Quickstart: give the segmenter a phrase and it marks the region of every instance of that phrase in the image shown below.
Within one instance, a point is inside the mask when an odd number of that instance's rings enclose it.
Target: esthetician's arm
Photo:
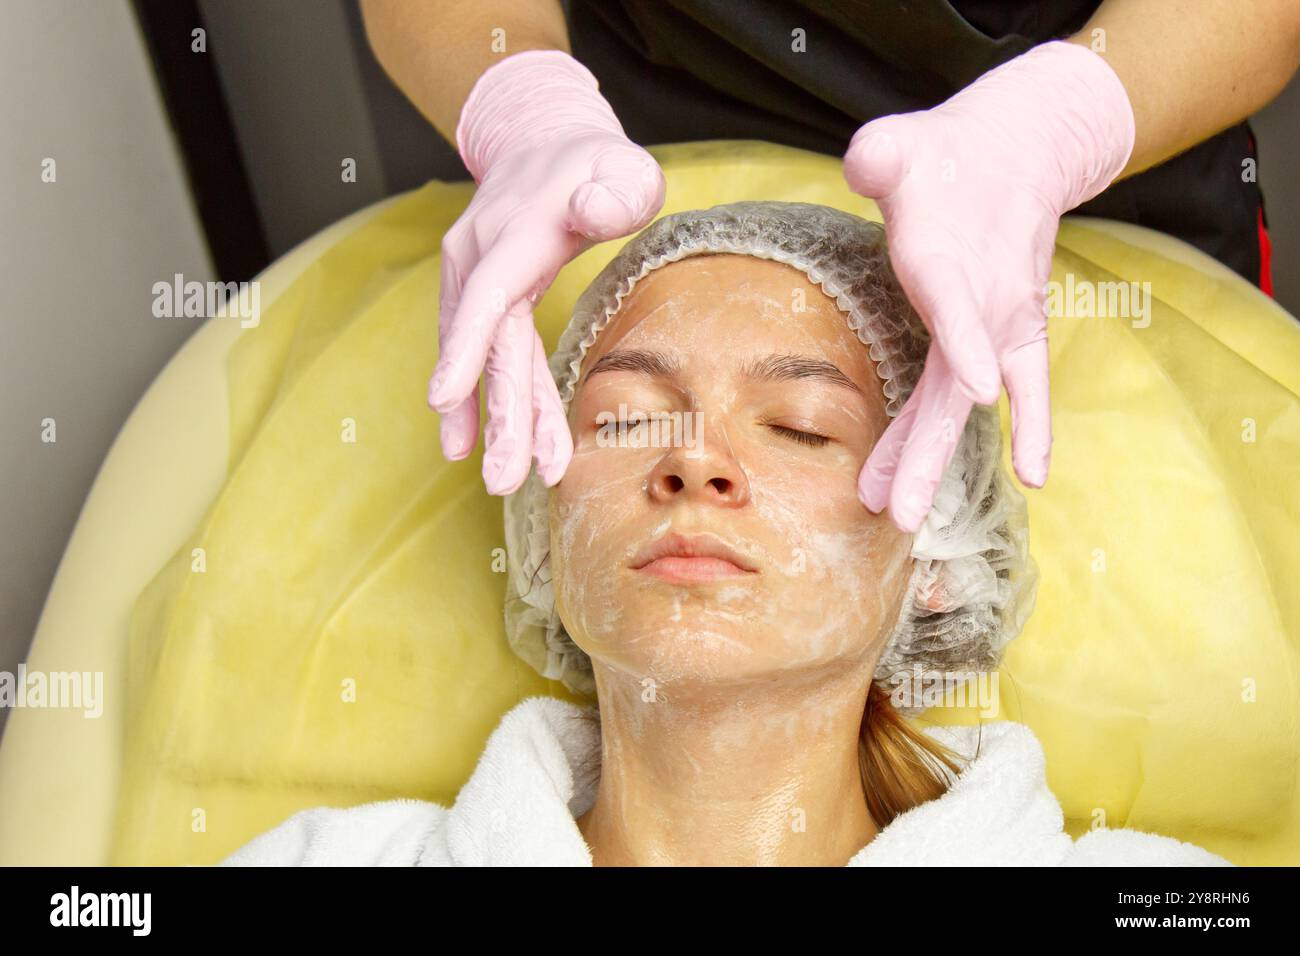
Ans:
[[[368,39],[380,63],[398,87],[447,140],[454,145],[457,121],[471,89],[486,69],[510,54],[538,48],[571,52],[565,18],[559,0],[360,0]],[[491,42],[496,29],[506,52]]]
[[[427,393],[429,405],[439,412],[443,455],[456,461],[472,453],[479,433],[479,378],[484,376],[488,417],[482,472],[489,493],[507,495],[524,483],[535,457],[539,476],[548,487],[559,481],[572,455],[572,437],[531,311],[564,264],[595,243],[629,235],[647,224],[663,205],[667,185],[654,157],[629,140],[591,73],[570,55],[565,20],[555,0],[460,0],[364,0],[363,13],[370,41],[386,70],[437,129],[455,145],[478,187],[470,206],[443,238],[439,312],[439,359]]]
[[[1242,119],[1272,98],[1295,72],[1300,44],[1300,4],[1295,0],[1106,0],[1078,36],[1043,44],[993,69],[934,109],[896,115],[866,123],[855,135],[843,163],[852,189],[876,200],[884,216],[894,271],[934,338],[924,372],[908,403],[873,449],[859,482],[860,497],[875,512],[888,505],[903,530],[919,529],[974,403],[993,404],[1005,385],[1010,400],[1013,464],[1023,483],[1037,488],[1046,480],[1051,448],[1047,331],[1044,300],[1060,216],[1096,196],[1118,178],[1149,168]]]
[[[1300,2],[1296,0],[1195,0],[1179,3],[1163,0],[1105,0],[1071,42],[1094,48],[1104,38],[1104,57],[1125,85],[1135,118],[1136,136],[1132,155],[1119,180],[1156,165],[1254,114],[1279,94],[1300,67]]]

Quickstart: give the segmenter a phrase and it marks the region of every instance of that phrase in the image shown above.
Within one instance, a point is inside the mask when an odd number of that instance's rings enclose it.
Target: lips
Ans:
[[[758,573],[757,567],[718,537],[706,534],[686,535],[674,533],[649,543],[639,551],[629,564],[631,568],[671,581],[683,582],[715,580],[745,576]]]

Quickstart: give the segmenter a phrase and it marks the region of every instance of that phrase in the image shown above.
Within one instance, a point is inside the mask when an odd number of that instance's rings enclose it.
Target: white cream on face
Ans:
[[[735,256],[707,256],[672,264],[642,279],[584,361],[584,374],[600,356],[617,347],[667,355],[682,367],[681,379],[665,384],[631,372],[604,373],[581,383],[571,409],[576,453],[564,480],[551,494],[552,568],[558,608],[572,637],[591,657],[666,687],[677,681],[752,681],[876,654],[894,620],[910,568],[910,538],[861,506],[855,495],[857,472],[886,421],[883,396],[870,359],[834,303],[797,271],[768,261]],[[685,588],[645,578],[625,566],[637,548],[667,532],[714,532],[762,567],[755,579]],[[699,411],[704,417],[705,460],[682,461],[682,449],[601,447],[592,439],[589,418],[593,408],[610,408],[622,398],[653,411]],[[737,371],[742,361],[775,353],[809,356],[832,362],[859,385],[861,392],[804,381],[748,387]],[[646,491],[652,476],[663,470],[717,470],[744,484],[748,498],[742,507],[725,507],[698,500],[653,501]],[[818,449],[777,436],[759,420],[771,412],[802,425],[804,417],[835,425],[837,441]],[[801,299],[807,311],[791,311]]]
[[[577,822],[598,860],[614,863],[757,865],[842,863],[876,832],[863,798],[858,747],[867,689],[880,651],[892,631],[912,567],[911,540],[885,515],[871,515],[856,498],[857,473],[888,421],[881,385],[869,356],[836,305],[798,271],[771,261],[713,254],[670,264],[641,279],[583,363],[584,374],[612,350],[665,358],[677,371],[667,379],[624,368],[583,379],[569,411],[576,446],[572,463],[550,496],[551,568],[557,607],[570,635],[592,659],[601,716],[602,763],[596,802]],[[632,554],[667,533],[713,533],[759,570],[704,583],[665,580],[628,567]],[[647,412],[700,412],[704,445],[697,458],[676,447],[604,447],[595,440],[594,419],[622,402]],[[814,379],[755,381],[741,372],[776,355],[835,366],[856,388]],[[826,444],[797,440],[781,428],[830,436]]]

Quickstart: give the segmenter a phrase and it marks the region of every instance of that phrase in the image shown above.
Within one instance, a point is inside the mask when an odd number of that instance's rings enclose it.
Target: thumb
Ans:
[[[909,169],[912,147],[912,129],[910,120],[904,114],[883,117],[865,124],[853,136],[843,161],[845,180],[854,192],[869,198],[880,199],[895,191],[904,179]]]
[[[596,241],[603,241],[628,235],[646,225],[662,207],[666,193],[666,182],[660,166],[648,152],[629,142],[605,149],[596,160],[591,180],[580,185],[569,198],[570,229]]]

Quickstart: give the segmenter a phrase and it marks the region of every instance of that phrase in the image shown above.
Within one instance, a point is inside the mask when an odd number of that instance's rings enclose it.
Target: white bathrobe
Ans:
[[[580,708],[559,698],[529,697],[507,712],[491,735],[475,769],[450,808],[420,800],[396,799],[347,808],[323,807],[301,811],[233,853],[219,865],[272,866],[592,866],[592,855],[575,822],[595,802],[596,778],[578,779],[577,768],[600,757],[599,729],[589,722],[573,719]],[[1075,842],[1064,830],[1062,809],[1047,785],[1043,748],[1027,725],[1009,721],[984,723],[977,757],[977,727],[928,728],[924,731],[968,758],[948,792],[898,816],[847,862],[849,866],[1040,865],[1107,866],[1229,866],[1233,864],[1193,844],[1133,830],[1094,829]]]

